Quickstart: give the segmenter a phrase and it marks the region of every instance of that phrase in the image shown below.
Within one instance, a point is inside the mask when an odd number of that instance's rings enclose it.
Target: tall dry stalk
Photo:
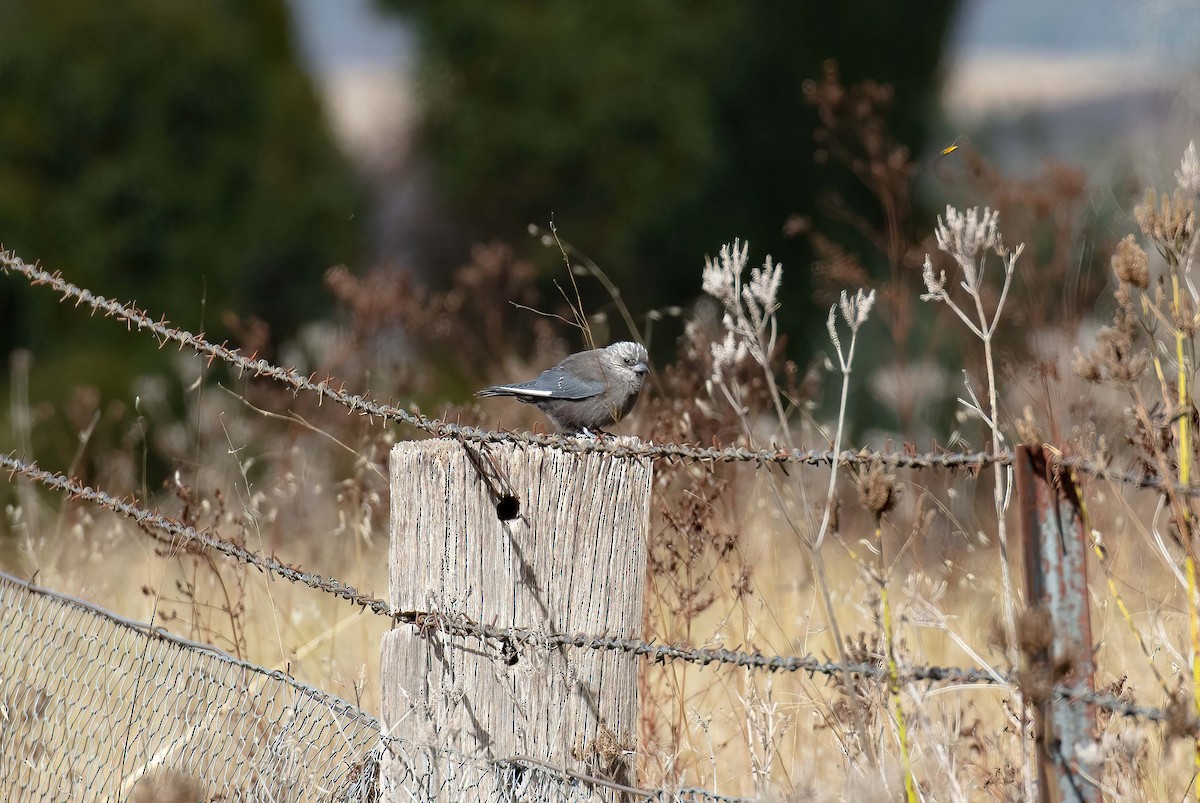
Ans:
[[[870,512],[873,520],[877,559],[874,579],[880,590],[879,621],[883,632],[888,680],[888,692],[892,707],[900,750],[906,803],[917,803],[917,789],[912,768],[909,732],[902,699],[899,663],[897,658],[895,624],[889,593],[889,568],[886,558],[882,524],[884,516],[894,509],[900,494],[894,475],[885,473],[880,465],[859,472],[858,479],[860,503]]]
[[[782,266],[767,257],[762,267],[750,269],[748,283],[742,278],[749,263],[747,244],[736,241],[721,248],[718,258],[706,260],[702,289],[722,304],[724,339],[712,345],[713,376],[707,385],[711,394],[715,389],[738,414],[748,443],[755,446],[755,422],[751,422],[741,387],[731,380],[736,366],[748,359],[760,368],[775,414],[774,435],[791,449],[795,447],[784,398],[775,380],[772,358],[778,345],[777,296],[782,277]],[[837,484],[841,461],[835,457],[832,463],[820,524],[813,530],[811,523],[801,526],[790,511],[811,509],[803,482],[781,484],[772,473],[769,486],[780,514],[807,548],[833,636],[843,663],[847,660],[845,641],[836,611],[821,546],[830,529],[836,498]],[[875,292],[866,293],[860,289],[852,296],[843,291],[839,303],[831,306],[826,327],[838,359],[842,379],[837,419],[832,445],[835,455],[840,454],[846,427],[846,412],[852,369],[860,329],[868,318],[875,301]],[[864,750],[882,777],[883,769],[867,732],[862,707],[854,708]],[[850,331],[845,347],[838,331],[838,314],[844,327]],[[856,680],[847,672],[842,680],[853,693]]]
[[[1076,372],[1090,381],[1114,383],[1128,392],[1133,402],[1130,439],[1146,472],[1168,479],[1159,509],[1169,511],[1177,554],[1173,555],[1155,527],[1157,545],[1169,567],[1182,556],[1184,585],[1186,589],[1190,648],[1190,674],[1193,716],[1200,719],[1200,587],[1197,576],[1196,515],[1192,496],[1177,492],[1175,485],[1189,485],[1196,454],[1194,431],[1196,419],[1193,385],[1197,372],[1195,337],[1200,324],[1200,296],[1192,272],[1199,243],[1196,221],[1196,202],[1200,192],[1200,160],[1193,141],[1184,153],[1172,196],[1150,189],[1134,214],[1139,227],[1161,259],[1161,270],[1156,277],[1149,255],[1131,234],[1121,241],[1111,263],[1118,282],[1113,326],[1101,331],[1095,351],[1076,360]],[[1141,379],[1152,365],[1157,399],[1151,403],[1141,387]],[[1193,767],[1200,778],[1200,738],[1193,741]],[[1193,792],[1200,801],[1200,785],[1193,784]]]
[[[965,214],[948,205],[945,219],[939,216],[935,232],[939,249],[953,259],[963,276],[959,284],[972,302],[974,316],[960,305],[947,290],[947,276],[943,270],[935,274],[933,262],[927,254],[924,265],[923,278],[927,292],[921,296],[922,300],[944,303],[983,344],[987,387],[987,410],[981,404],[964,371],[964,383],[971,401],[958,400],[972,413],[984,422],[990,432],[992,452],[999,452],[1006,441],[999,424],[998,390],[993,344],[995,333],[1012,283],[1016,262],[1024,248],[1023,243],[1010,251],[1003,244],[998,227],[998,213],[985,208],[981,216],[977,207],[969,209]],[[1011,467],[993,465],[993,501],[1001,562],[1004,628],[1009,662],[1015,667],[1018,661],[1015,619],[1016,593],[1012,581],[1007,539],[1006,517],[1011,487]],[[998,299],[989,313],[984,302],[986,259],[990,252],[1001,260],[1004,274]],[[1032,744],[1026,728],[1022,727],[1025,791],[1029,798],[1033,793]]]

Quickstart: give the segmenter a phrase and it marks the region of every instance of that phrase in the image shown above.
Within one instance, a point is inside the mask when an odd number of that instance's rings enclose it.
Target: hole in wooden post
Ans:
[[[501,644],[501,658],[507,666],[513,666],[517,664],[519,660],[519,654],[515,646],[509,638],[503,638]]]
[[[500,521],[509,521],[518,517],[520,509],[520,504],[518,498],[510,493],[501,497],[496,504],[496,509],[497,515]]]

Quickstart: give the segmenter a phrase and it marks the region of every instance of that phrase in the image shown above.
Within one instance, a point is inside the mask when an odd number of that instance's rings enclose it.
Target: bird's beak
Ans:
[[[647,374],[649,371],[649,367],[643,362],[639,362],[633,366],[632,369],[636,374]]]

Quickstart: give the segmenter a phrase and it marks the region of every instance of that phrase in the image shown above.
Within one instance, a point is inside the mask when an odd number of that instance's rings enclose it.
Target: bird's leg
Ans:
[[[597,428],[594,432],[585,426],[576,433],[577,437],[590,440],[599,440],[604,437],[612,437],[610,433],[608,433],[601,429]]]

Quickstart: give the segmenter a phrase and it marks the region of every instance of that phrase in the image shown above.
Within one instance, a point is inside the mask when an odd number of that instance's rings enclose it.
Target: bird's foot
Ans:
[[[610,438],[613,437],[610,433],[598,428],[594,431],[584,427],[577,433],[577,437],[590,440],[599,440],[606,437]]]

